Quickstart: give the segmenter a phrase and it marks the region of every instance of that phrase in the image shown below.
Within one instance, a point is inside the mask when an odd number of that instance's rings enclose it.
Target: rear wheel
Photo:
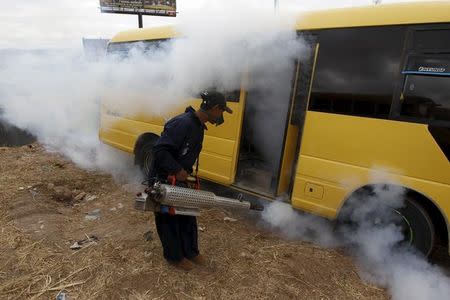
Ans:
[[[435,244],[435,230],[434,225],[428,213],[415,199],[407,197],[405,200],[405,206],[399,209],[394,209],[395,213],[399,216],[397,225],[401,227],[404,237],[402,244],[410,246],[414,248],[425,256],[429,256]]]
[[[152,150],[154,145],[156,142],[158,137],[155,135],[151,135],[144,139],[140,139],[136,144],[135,151],[135,164],[139,166],[145,178],[148,179],[149,177],[153,162],[153,154]]]
[[[337,224],[340,232],[344,233],[344,237],[349,234],[351,235],[357,232],[361,228],[369,228],[385,227],[389,224],[393,223],[400,228],[403,235],[403,240],[399,242],[398,247],[411,247],[425,256],[429,256],[433,249],[435,244],[435,228],[429,214],[420,204],[417,200],[409,196],[405,196],[403,208],[394,208],[387,206],[382,207],[378,201],[375,206],[366,200],[374,194],[363,193],[356,196],[361,201],[350,201],[353,203],[344,206]],[[374,211],[365,208],[375,207]]]

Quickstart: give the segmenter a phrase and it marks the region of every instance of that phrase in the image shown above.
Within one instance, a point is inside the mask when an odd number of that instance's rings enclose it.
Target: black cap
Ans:
[[[211,108],[216,105],[217,105],[225,111],[231,114],[233,112],[232,111],[226,104],[225,96],[221,93],[216,91],[205,91],[201,93],[202,102],[206,107]]]

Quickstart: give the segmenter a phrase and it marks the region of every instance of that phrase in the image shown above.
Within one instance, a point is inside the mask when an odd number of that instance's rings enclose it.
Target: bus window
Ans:
[[[410,56],[406,69],[403,73],[406,77],[401,98],[401,116],[412,121],[424,122],[429,124],[428,128],[434,139],[450,162],[450,62],[450,56],[446,55],[430,55],[426,56]]]
[[[240,90],[236,90],[232,91],[228,91],[224,93],[225,97],[227,102],[239,102],[240,96]]]
[[[450,122],[450,76],[411,75],[407,75],[402,96],[402,104],[401,113],[403,116],[417,118],[426,121],[432,120],[437,121],[446,121]]]
[[[161,40],[151,40],[131,42],[115,43],[109,43],[107,50],[107,55],[115,55],[122,59],[127,58],[132,50],[135,49],[142,52],[146,54],[154,52],[162,48],[167,46],[169,39],[165,39]]]
[[[291,125],[298,125],[302,127],[306,111],[306,108],[308,101],[313,70],[313,66],[316,53],[317,40],[317,36],[310,34],[304,33],[300,33],[299,35],[303,41],[308,47],[302,58],[297,61],[299,72],[297,79],[297,86],[295,92],[296,92],[291,119]]]
[[[416,119],[421,122],[440,121],[450,121],[450,55],[413,55],[409,57],[406,69],[403,73],[406,77],[401,100],[401,116]]]
[[[334,113],[382,118],[388,118],[395,85],[400,68],[400,61],[405,33],[405,28],[399,27],[387,26],[385,27],[354,28],[322,30],[319,34],[319,50],[313,83],[309,108],[310,110]]]
[[[450,37],[450,29],[439,29],[435,30],[419,30],[415,31],[414,35],[414,39],[413,46],[417,51],[425,52],[430,50],[434,52],[449,52],[450,48],[450,39],[447,37]]]

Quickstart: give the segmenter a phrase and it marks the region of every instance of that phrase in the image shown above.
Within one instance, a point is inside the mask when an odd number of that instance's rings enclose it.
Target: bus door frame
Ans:
[[[293,190],[301,147],[302,135],[306,117],[309,105],[309,101],[311,92],[319,49],[320,44],[319,43],[317,34],[306,32],[299,32],[297,37],[301,37],[310,47],[310,52],[306,61],[311,63],[309,64],[307,73],[302,71],[302,66],[307,65],[302,63],[302,59],[298,58],[296,62],[295,77],[291,93],[291,105],[290,116],[288,122],[288,130],[286,130],[283,149],[282,162],[282,166],[280,170],[277,194],[278,195],[286,193],[290,199]],[[291,129],[296,130],[296,139],[295,150],[293,158],[290,162],[285,162],[284,160],[286,153],[287,138]],[[283,191],[281,184],[286,178],[282,176],[288,176],[289,182],[286,191]],[[286,172],[287,167],[291,172]],[[302,94],[305,90],[307,93]]]

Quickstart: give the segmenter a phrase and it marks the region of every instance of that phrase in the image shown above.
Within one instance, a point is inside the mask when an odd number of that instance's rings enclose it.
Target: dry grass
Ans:
[[[0,149],[1,192],[0,197],[0,299],[52,299],[63,289],[73,299],[245,299],[249,298],[268,299],[387,299],[385,291],[361,281],[351,258],[336,250],[325,249],[299,241],[286,241],[260,228],[254,223],[221,210],[206,210],[198,220],[200,226],[205,229],[199,233],[201,250],[209,260],[206,268],[197,268],[188,273],[174,269],[163,260],[159,241],[144,242],[142,234],[150,228],[155,232],[152,215],[132,210],[133,194],[126,192],[107,175],[80,170],[59,156],[46,153],[39,145],[14,149],[6,148]],[[53,190],[48,188],[48,183],[96,195],[98,199],[89,202],[59,201]],[[69,249],[72,243],[92,234],[99,236],[99,241],[77,251]],[[101,209],[101,219],[94,221],[84,221],[85,213],[97,208]],[[223,221],[226,216],[238,218],[237,222]],[[28,186],[36,187],[36,193],[29,193]]]

